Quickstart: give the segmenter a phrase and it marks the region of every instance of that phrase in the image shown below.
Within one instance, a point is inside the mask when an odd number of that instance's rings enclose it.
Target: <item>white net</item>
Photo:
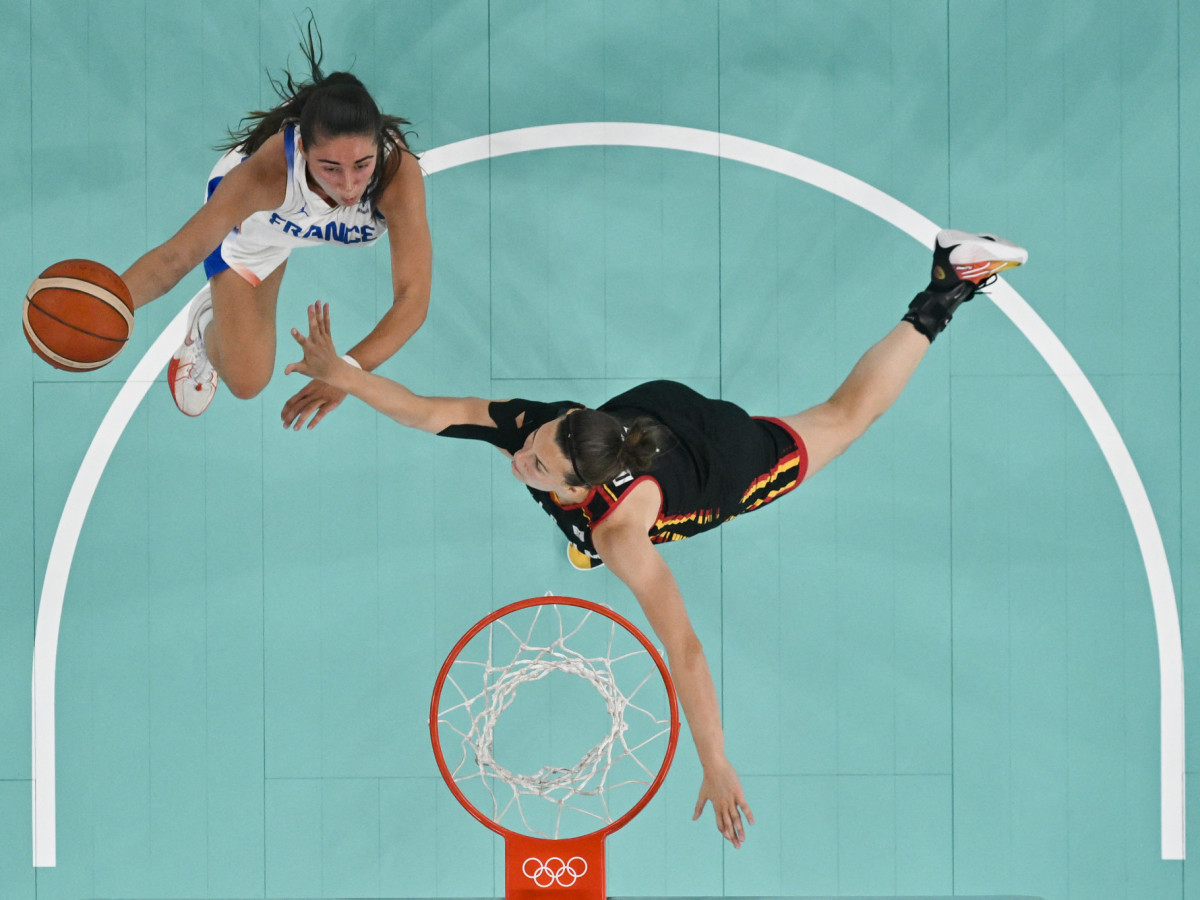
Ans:
[[[454,782],[480,813],[506,828],[535,837],[568,838],[596,831],[628,812],[649,789],[668,751],[671,722],[668,690],[652,656],[630,631],[614,620],[585,608],[550,602],[509,613],[483,628],[457,655],[441,692],[438,714],[439,741]]]

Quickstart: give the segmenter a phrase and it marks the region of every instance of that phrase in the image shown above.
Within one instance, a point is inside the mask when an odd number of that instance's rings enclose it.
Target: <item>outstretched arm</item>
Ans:
[[[430,302],[432,271],[432,245],[427,219],[424,182],[417,157],[402,151],[399,167],[377,205],[387,220],[393,294],[392,304],[372,331],[349,351],[365,370],[373,370],[397,352],[424,323]]]
[[[397,352],[423,324],[427,315],[431,292],[432,246],[427,222],[424,184],[417,157],[402,151],[397,158],[398,169],[379,200],[378,209],[387,221],[393,295],[392,303],[371,332],[349,350],[349,354],[367,371],[374,370]],[[310,416],[309,427],[315,426],[344,399],[345,394],[328,383],[314,381],[302,388],[286,402],[281,412],[284,424],[299,429]]]
[[[423,397],[395,381],[360,369],[348,363],[338,355],[331,337],[329,304],[316,302],[308,307],[309,334],[305,336],[298,329],[292,329],[292,335],[303,351],[303,359],[285,367],[285,375],[296,373],[318,380],[346,393],[352,394],[378,411],[405,426],[435,433],[455,424],[495,426],[488,411],[489,400],[478,398]],[[301,422],[297,421],[294,427],[299,430]]]
[[[648,538],[648,527],[656,515],[661,496],[654,484],[647,482],[632,489],[612,515],[593,531],[593,541],[605,564],[633,591],[651,626],[665,648],[669,666],[705,774],[692,818],[699,819],[707,802],[712,801],[718,829],[737,849],[745,839],[742,813],[751,825],[754,821],[735,770],[726,757],[719,705],[714,682],[700,642],[692,628],[679,587],[668,565]]]
[[[222,180],[206,203],[167,241],[143,255],[121,276],[129,289],[136,309],[165,294],[219,245],[230,231],[255,212],[280,206],[285,196],[287,171],[282,134],[269,139],[251,156],[231,170]]]

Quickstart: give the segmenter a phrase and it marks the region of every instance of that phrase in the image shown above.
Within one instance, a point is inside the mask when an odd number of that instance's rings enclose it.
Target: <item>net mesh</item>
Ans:
[[[452,665],[439,704],[438,725],[443,751],[455,783],[477,810],[498,824],[535,837],[567,838],[594,831],[619,818],[639,800],[655,778],[667,750],[671,722],[667,688],[652,656],[624,625],[590,610],[548,602],[497,618],[462,649]],[[599,695],[609,724],[597,740],[571,765],[532,764],[524,772],[510,762],[523,742],[529,758],[543,760],[597,729],[590,728],[587,714],[589,700],[561,684],[549,691],[537,690],[541,701],[514,709],[514,700],[533,684],[560,674],[582,680],[585,694]],[[455,740],[461,745],[461,753],[455,762],[449,758]],[[603,724],[603,715],[591,717],[590,725]],[[507,712],[516,722],[501,722]]]

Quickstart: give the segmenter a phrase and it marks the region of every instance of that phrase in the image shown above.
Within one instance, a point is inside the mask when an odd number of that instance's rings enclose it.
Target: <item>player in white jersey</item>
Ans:
[[[224,269],[232,269],[251,285],[258,286],[271,272],[285,261],[292,248],[315,244],[370,245],[388,229],[386,221],[366,198],[352,206],[329,203],[309,182],[307,161],[297,147],[300,142],[297,125],[287,124],[282,131],[287,172],[285,201],[277,208],[254,213],[226,236],[222,243],[204,262],[206,275],[210,278]],[[237,148],[227,152],[218,162],[209,177],[206,199],[210,198],[224,177],[247,159],[247,154]]]
[[[432,254],[421,171],[403,136],[404,119],[382,114],[360,80],[345,72],[322,73],[322,47],[311,20],[302,49],[311,71],[308,80],[271,80],[282,101],[274,109],[248,114],[243,129],[233,132],[209,180],[205,204],[171,239],[141,257],[123,275],[137,309],[167,292],[203,260],[208,282],[192,302],[186,339],[171,361],[167,377],[175,403],[188,415],[199,415],[207,407],[221,379],[238,398],[255,397],[272,378],[276,346],[276,302],[288,255],[294,247],[318,244],[369,245],[388,234],[394,301],[373,330],[349,350],[347,361],[371,371],[393,355],[423,323],[429,304]],[[346,396],[322,381],[311,381],[285,403],[281,414],[284,427],[313,427]]]

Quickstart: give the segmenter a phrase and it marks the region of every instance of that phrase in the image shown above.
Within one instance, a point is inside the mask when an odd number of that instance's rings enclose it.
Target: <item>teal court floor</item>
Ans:
[[[1200,750],[1195,699],[1196,643],[1187,561],[1198,552],[1200,158],[1200,5],[1182,0],[253,0],[1,0],[1,285],[11,310],[0,334],[4,500],[0,540],[0,899],[484,897],[503,894],[503,846],[458,806],[439,777],[428,742],[427,707],[437,668],[457,636],[492,608],[549,592],[604,602],[644,626],[634,598],[609,572],[574,572],[560,537],[490,447],[410,433],[350,400],[310,433],[285,432],[278,413],[298,381],[281,375],[308,302],[330,301],[335,335],[357,341],[391,302],[387,250],[315,249],[293,254],[279,301],[277,378],[251,402],[223,393],[199,420],[179,416],[157,371],[116,438],[86,508],[70,493],[105,416],[203,278],[198,271],[142,312],[124,355],[93,375],[62,374],[33,357],[17,324],[19,299],[43,267],[71,256],[101,260],[120,272],[194,213],[225,130],[274,100],[266,73],[299,63],[296,21],[312,6],[331,68],[351,68],[390,112],[408,118],[423,159],[435,261],[429,321],[380,371],[421,393],[576,400],[593,405],[645,379],[671,378],[764,415],[796,412],[827,397],[862,352],[896,322],[928,276],[928,250],[905,223],[993,231],[1027,246],[1031,259],[993,295],[964,306],[893,409],[846,455],[788,497],[715,532],[665,548],[718,682],[728,749],[757,820],[743,849],[726,846],[706,816],[690,821],[702,774],[686,730],[662,792],[608,847],[608,892],[620,896],[1200,898],[1182,819],[1200,812],[1182,784]],[[54,655],[54,865],[35,865],[31,702],[38,614],[57,584],[62,608]],[[545,126],[513,153],[485,136]],[[593,128],[577,147],[555,144],[576,123],[634,123]],[[1066,379],[1042,351],[1057,341],[1078,370]],[[70,556],[54,550],[61,522],[81,526]],[[799,178],[770,161],[820,163]],[[1164,766],[1164,739],[1187,754]]]

